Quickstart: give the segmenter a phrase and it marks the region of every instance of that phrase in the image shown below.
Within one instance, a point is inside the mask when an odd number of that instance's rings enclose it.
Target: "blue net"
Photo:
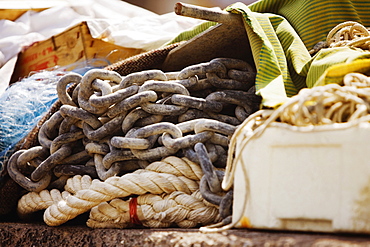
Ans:
[[[1,181],[4,164],[14,151],[18,143],[37,125],[40,120],[49,110],[54,103],[58,98],[56,89],[57,83],[61,77],[67,74],[71,71],[83,75],[89,70],[95,68],[102,68],[110,64],[106,59],[93,59],[88,61],[79,62],[60,68],[55,67],[51,70],[46,70],[37,72],[9,86],[5,92],[0,97],[0,181]]]
[[[65,72],[55,71],[42,71],[11,85],[0,97],[0,172],[3,168],[3,164],[12,152],[16,144],[21,140],[29,133],[57,99],[56,85],[59,79],[66,74]]]

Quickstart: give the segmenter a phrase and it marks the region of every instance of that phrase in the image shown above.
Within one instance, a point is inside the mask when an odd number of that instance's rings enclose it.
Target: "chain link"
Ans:
[[[28,153],[24,156],[30,157],[32,157],[28,155],[29,153],[38,152],[33,148],[32,148],[28,150],[20,150],[14,153],[10,158],[7,164],[7,169],[9,174],[12,179],[25,189],[29,191],[39,192],[40,191],[46,188],[49,184],[51,180],[52,176],[51,172],[47,172],[41,179],[37,181],[33,181],[33,180],[22,173],[18,166],[19,161],[18,160],[21,155],[25,153]],[[25,161],[21,162],[24,163]],[[40,147],[35,147],[38,148]]]
[[[97,79],[105,80],[109,80],[118,83],[120,83],[122,79],[120,75],[113,71],[104,70],[96,69],[92,69],[83,76],[79,85],[80,85],[78,93],[78,103],[81,108],[91,113],[96,114],[101,114],[106,112],[107,108],[106,106],[100,106],[96,107],[91,105],[89,101],[90,97],[94,94],[94,90],[92,86],[93,82]],[[106,91],[111,91],[110,89]]]

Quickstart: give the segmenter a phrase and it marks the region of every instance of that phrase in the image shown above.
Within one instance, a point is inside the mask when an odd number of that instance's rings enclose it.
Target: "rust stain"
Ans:
[[[244,216],[243,216],[240,221],[240,225],[241,224],[243,228],[250,228],[252,227],[250,221],[248,217]]]

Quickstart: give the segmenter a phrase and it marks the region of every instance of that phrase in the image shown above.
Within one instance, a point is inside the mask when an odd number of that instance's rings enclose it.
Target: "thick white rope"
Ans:
[[[143,169],[118,177],[111,177],[103,182],[97,179],[93,180],[88,176],[75,176],[67,181],[65,188],[66,192],[64,197],[57,197],[53,200],[49,199],[48,193],[57,193],[53,190],[49,192],[45,190],[38,193],[31,193],[27,194],[20,199],[18,205],[18,211],[22,216],[40,210],[45,209],[44,218],[45,223],[51,226],[56,226],[64,223],[89,210],[102,202],[110,201],[115,198],[126,197],[132,195],[142,195],[148,193],[155,194],[170,193],[179,191],[190,194],[199,188],[198,182],[203,173],[198,165],[185,158],[168,157],[160,162],[155,162],[150,165],[144,170]],[[45,203],[36,204],[29,201],[40,201],[40,195],[43,195]]]
[[[45,190],[42,191],[38,193],[36,192],[30,192],[22,197],[18,202],[18,212],[20,217],[25,217],[29,214],[37,211],[45,209],[55,203],[65,199],[70,195],[70,193],[66,191],[60,192],[60,191],[56,189],[52,189],[51,191]]]
[[[205,225],[217,222],[221,220],[217,206],[208,203],[203,199],[199,191],[196,191],[190,195],[182,192],[177,191],[172,193],[159,195],[149,194],[142,195],[137,197],[137,216],[143,226],[150,227],[163,227],[178,226],[184,228],[194,227],[198,225]],[[129,201],[119,199],[115,199],[108,203],[106,201],[91,209],[89,219],[86,224],[92,228],[125,228],[129,226],[131,221]]]

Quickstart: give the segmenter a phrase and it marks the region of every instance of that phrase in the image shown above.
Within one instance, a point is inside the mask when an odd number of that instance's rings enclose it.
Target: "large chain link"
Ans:
[[[22,150],[14,154],[9,161],[9,168],[11,177],[29,191],[39,191],[49,186],[62,186],[66,178],[75,174],[85,173],[102,180],[146,167],[149,163],[171,155],[184,156],[195,162],[201,162],[193,148],[198,143],[203,143],[208,152],[211,161],[218,167],[225,167],[227,150],[230,138],[239,124],[258,108],[261,100],[254,92],[254,84],[255,72],[249,64],[241,60],[225,58],[216,58],[209,62],[189,66],[178,72],[165,72],[158,70],[150,70],[133,73],[123,77],[116,72],[99,69],[90,70],[83,76],[72,73],[63,77],[57,86],[58,96],[63,105],[42,126],[39,133],[39,146],[26,151]],[[72,83],[78,84],[72,93],[68,94],[66,88]]]

